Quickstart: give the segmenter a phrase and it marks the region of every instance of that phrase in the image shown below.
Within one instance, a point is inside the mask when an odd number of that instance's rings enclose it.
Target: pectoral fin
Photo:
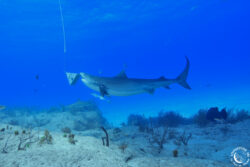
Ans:
[[[111,101],[108,99],[106,99],[102,96],[95,93],[92,93],[91,95],[101,100],[109,102]]]
[[[105,95],[109,95],[107,91],[107,89],[105,85],[100,85],[99,88],[100,94],[103,98]]]

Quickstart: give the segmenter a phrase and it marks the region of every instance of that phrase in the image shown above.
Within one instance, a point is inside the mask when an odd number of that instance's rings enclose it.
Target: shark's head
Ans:
[[[85,73],[80,73],[81,79],[84,84],[90,88],[95,90],[98,91],[99,91],[98,83],[98,79],[97,81],[96,77],[93,76]]]
[[[82,72],[81,74],[80,72],[81,78],[81,79],[85,84],[89,84],[89,83],[93,82],[93,78],[88,74]]]

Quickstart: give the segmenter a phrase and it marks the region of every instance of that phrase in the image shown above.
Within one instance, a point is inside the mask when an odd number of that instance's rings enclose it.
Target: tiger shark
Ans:
[[[186,66],[182,72],[179,76],[173,79],[168,79],[163,76],[159,78],[155,79],[147,79],[129,78],[126,74],[124,70],[122,71],[117,75],[113,77],[102,77],[96,76],[81,72],[82,73],[72,73],[66,72],[66,74],[68,81],[70,85],[74,85],[79,79],[88,87],[91,89],[100,93],[100,97],[102,98],[105,96],[127,96],[144,93],[148,93],[153,94],[157,88],[163,87],[167,89],[170,89],[169,85],[174,84],[178,84],[187,89],[191,89],[191,88],[186,81],[188,75],[190,64],[189,60],[186,56]]]

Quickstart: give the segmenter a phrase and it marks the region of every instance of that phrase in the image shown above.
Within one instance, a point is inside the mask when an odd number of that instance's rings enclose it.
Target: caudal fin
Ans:
[[[188,57],[186,57],[186,63],[187,61],[185,69],[183,71],[176,79],[177,83],[181,85],[182,86],[187,89],[191,89],[191,88],[186,81],[187,79],[188,74],[189,70],[190,64]]]
[[[68,81],[70,85],[74,85],[80,77],[80,75],[76,73],[70,73],[66,72],[66,74]]]

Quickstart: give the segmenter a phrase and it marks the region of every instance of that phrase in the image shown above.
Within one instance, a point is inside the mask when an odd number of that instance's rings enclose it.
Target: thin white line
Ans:
[[[66,39],[65,30],[64,21],[62,9],[61,0],[57,0],[59,1],[60,12],[61,16],[62,27],[64,42],[64,53],[66,53]]]

